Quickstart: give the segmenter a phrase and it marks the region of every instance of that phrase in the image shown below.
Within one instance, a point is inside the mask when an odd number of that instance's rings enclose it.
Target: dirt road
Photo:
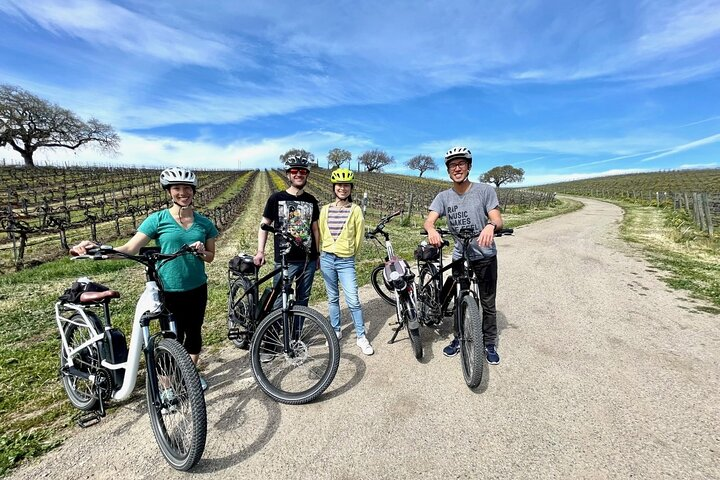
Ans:
[[[600,201],[584,200],[585,209],[518,229],[515,237],[498,239],[500,274],[498,301],[501,365],[487,367],[484,382],[475,392],[464,386],[458,358],[442,357],[451,326],[438,333],[426,329],[423,333],[426,356],[420,364],[414,359],[407,339],[388,346],[391,329],[386,325],[395,312],[366,287],[362,292],[369,336],[377,351],[372,357],[363,356],[355,345],[349,317],[345,315],[341,369],[328,391],[312,405],[290,406],[276,404],[257,389],[249,371],[247,352],[228,348],[209,359],[205,372],[211,386],[207,394],[209,429],[205,455],[192,474],[193,478],[323,479],[508,478],[720,478],[720,317],[694,310],[695,302],[680,292],[670,291],[647,264],[616,238],[622,210]],[[79,431],[60,448],[12,474],[11,478],[176,478],[192,476],[175,472],[165,464],[153,439],[142,396],[138,395],[96,426]]]

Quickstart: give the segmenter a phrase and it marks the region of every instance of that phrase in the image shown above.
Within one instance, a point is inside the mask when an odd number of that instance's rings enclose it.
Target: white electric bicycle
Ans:
[[[150,420],[156,440],[164,457],[173,468],[184,471],[188,470],[196,464],[204,451],[207,429],[206,407],[198,373],[187,352],[176,340],[176,327],[172,316],[163,305],[163,294],[157,271],[157,267],[184,254],[201,255],[186,245],[174,254],[162,254],[157,247],[142,248],[139,255],[131,255],[116,251],[110,246],[104,245],[89,249],[87,255],[78,255],[75,259],[103,260],[110,258],[124,258],[144,264],[146,273],[146,288],[137,301],[129,347],[122,332],[112,326],[109,305],[111,300],[120,296],[118,292],[84,278],[78,279],[59,299],[55,306],[56,321],[61,337],[60,364],[60,376],[69,400],[76,408],[89,413],[77,421],[83,428],[98,422],[105,414],[105,403],[111,399],[126,400],[135,388],[142,352],[146,363],[146,395]],[[151,334],[150,326],[153,321],[159,321],[159,332]]]

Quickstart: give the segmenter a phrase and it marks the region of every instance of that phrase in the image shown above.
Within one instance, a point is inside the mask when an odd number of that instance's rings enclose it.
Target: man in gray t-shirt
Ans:
[[[466,147],[454,147],[445,154],[445,162],[453,187],[438,194],[431,204],[424,226],[428,233],[428,242],[438,247],[442,240],[435,227],[436,221],[442,217],[447,217],[450,231],[454,234],[464,231],[471,231],[477,234],[477,241],[471,241],[469,255],[472,261],[472,266],[479,283],[480,304],[483,310],[483,334],[487,360],[491,364],[499,364],[500,358],[496,350],[497,338],[496,307],[495,302],[497,282],[497,252],[494,240],[495,230],[503,227],[503,221],[499,207],[499,202],[494,189],[488,185],[469,182],[469,174],[472,164],[472,154]],[[450,357],[457,355],[460,349],[457,334],[457,325],[455,325],[455,336],[451,344],[443,349],[443,355]],[[456,239],[452,259],[461,258],[463,245]]]

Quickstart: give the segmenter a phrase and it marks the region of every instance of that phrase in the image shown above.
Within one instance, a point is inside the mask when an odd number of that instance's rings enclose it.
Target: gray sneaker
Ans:
[[[199,376],[200,380],[201,389],[204,393],[209,388],[207,382],[203,376]]]

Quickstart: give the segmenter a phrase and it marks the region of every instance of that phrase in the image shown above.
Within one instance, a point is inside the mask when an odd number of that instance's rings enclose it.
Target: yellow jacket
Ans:
[[[357,255],[360,249],[364,235],[364,220],[360,206],[353,203],[351,206],[351,212],[337,239],[333,239],[328,226],[328,214],[330,205],[326,204],[321,208],[319,220],[319,227],[321,239],[321,250],[324,252],[332,253],[340,257],[349,257]]]

